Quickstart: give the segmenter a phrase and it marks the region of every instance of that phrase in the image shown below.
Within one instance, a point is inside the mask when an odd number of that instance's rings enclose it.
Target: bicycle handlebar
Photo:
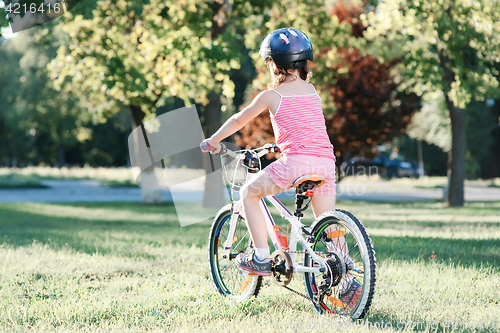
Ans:
[[[200,150],[201,148],[202,152],[207,152],[207,151],[211,152],[215,151],[215,148],[209,145],[207,141],[202,141],[200,145]]]
[[[212,154],[222,155],[227,154],[233,158],[237,158],[242,153],[235,152],[230,150],[221,142],[221,149],[218,153],[214,153],[215,148],[211,146],[204,140],[200,145],[200,149],[204,152],[209,152]],[[276,144],[267,143],[261,147],[254,149],[249,149],[255,151],[260,151],[257,153],[257,157],[261,157],[268,153],[277,152],[281,152],[279,148]]]

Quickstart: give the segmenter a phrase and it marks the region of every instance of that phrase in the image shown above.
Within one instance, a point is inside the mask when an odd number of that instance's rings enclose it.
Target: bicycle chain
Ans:
[[[318,305],[318,302],[315,300],[295,290],[287,286],[284,286],[284,288],[304,298],[305,298],[310,301],[317,305]]]
[[[285,251],[283,252],[290,253],[300,253],[304,254],[309,252],[306,251]],[[325,254],[325,252],[323,251],[314,251],[315,254]]]
[[[297,295],[302,297],[312,302],[316,305],[319,305],[318,301],[315,300],[306,295],[299,292],[287,286],[284,286],[284,288],[296,294]],[[304,254],[308,252],[306,251],[284,251],[287,253],[300,253]],[[315,251],[313,252],[317,254],[321,253],[323,253],[325,252]]]

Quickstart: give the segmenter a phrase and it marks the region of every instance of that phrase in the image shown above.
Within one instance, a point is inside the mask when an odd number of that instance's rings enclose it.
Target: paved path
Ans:
[[[0,190],[0,202],[74,202],[95,201],[99,202],[112,201],[141,201],[141,192],[139,188],[128,187],[116,188],[101,186],[99,181],[89,180],[45,180],[41,182],[50,188],[42,189],[8,189]],[[170,200],[170,196],[164,196],[164,200]]]
[[[113,201],[123,201],[136,202],[141,201],[141,189],[132,187],[116,188],[101,186],[99,181],[89,180],[46,180],[42,183],[50,187],[46,189],[0,189],[0,202],[82,202],[96,201],[100,202]],[[369,184],[357,183],[339,184],[337,190],[339,200],[395,201],[412,201],[433,200],[442,198],[442,189],[395,188],[387,181],[367,183]],[[466,185],[464,198],[468,201],[500,201],[500,188],[489,187],[481,185]],[[201,189],[192,188],[177,194],[181,198],[186,201],[201,201],[203,193]],[[172,194],[168,191],[163,191],[163,201],[172,201]],[[282,199],[293,198],[293,192],[279,194]]]

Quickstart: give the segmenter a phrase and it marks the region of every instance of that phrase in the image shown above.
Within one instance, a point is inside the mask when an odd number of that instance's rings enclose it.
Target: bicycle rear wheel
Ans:
[[[252,297],[257,295],[262,285],[262,276],[249,276],[240,270],[235,261],[235,258],[239,253],[249,251],[249,246],[251,243],[251,239],[243,217],[239,214],[235,233],[233,238],[229,257],[225,258],[222,255],[226,241],[228,237],[232,211],[231,206],[230,204],[223,207],[217,214],[212,225],[209,238],[208,252],[208,256],[211,274],[214,283],[218,291],[223,295],[240,302],[246,301]]]
[[[358,219],[348,212],[339,209],[325,213],[319,217],[318,222],[314,224],[312,234],[314,238],[310,248],[321,258],[327,261],[327,270],[324,274],[304,273],[306,289],[309,296],[316,301],[313,305],[318,314],[333,314],[350,317],[354,319],[363,318],[369,310],[375,290],[375,273],[376,265],[375,253],[370,239],[363,225]],[[317,265],[307,252],[304,259],[304,265],[311,267]],[[352,284],[353,288],[351,297],[346,296],[347,290]]]

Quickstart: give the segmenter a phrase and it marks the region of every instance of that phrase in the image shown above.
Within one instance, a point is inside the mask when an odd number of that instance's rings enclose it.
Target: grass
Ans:
[[[148,206],[132,203],[89,203],[73,204],[1,203],[0,209],[0,331],[75,331],[79,332],[196,331],[260,331],[264,332],[331,331],[364,332],[380,326],[390,332],[404,327],[414,331],[450,331],[454,324],[457,331],[495,332],[492,326],[500,327],[500,202],[468,203],[462,208],[448,208],[439,203],[383,203],[341,202],[338,207],[351,211],[363,221],[372,237],[378,261],[376,297],[366,322],[354,323],[315,315],[308,301],[266,282],[260,296],[246,304],[234,304],[216,294],[208,270],[206,250],[209,221],[180,228],[173,205]],[[303,291],[301,276],[296,274],[291,287]],[[488,328],[469,329],[481,323],[488,323]],[[436,257],[429,259],[433,251]]]
[[[0,189],[28,188],[48,188],[41,183],[41,178],[36,175],[22,175],[15,173],[6,173],[4,174],[0,174]]]
[[[38,167],[10,168],[0,168],[0,188],[44,187],[39,181],[46,179],[99,180],[102,186],[117,187],[133,187],[137,186],[131,168],[119,167],[61,167],[63,168],[36,166]],[[372,191],[389,189],[436,189],[445,187],[447,182],[447,177],[434,177],[425,176],[418,179],[410,178],[394,178],[389,181],[377,175],[370,176],[364,175],[357,175],[343,178],[339,185],[344,186],[348,186],[362,183],[366,189]],[[180,168],[176,169],[167,169],[165,176],[170,181],[176,183],[194,179],[205,174],[203,170],[199,169],[193,169]],[[472,186],[480,186],[498,188],[500,187],[500,178],[486,180],[466,180],[464,184]],[[24,181],[1,181],[7,177],[12,177],[13,174],[15,178]],[[27,186],[23,185],[23,182],[27,184]]]
[[[138,186],[134,181],[130,180],[125,180],[121,181],[115,180],[101,180],[100,183],[101,186],[114,187],[114,188],[129,187],[138,187]]]
[[[426,176],[418,178],[409,178],[405,177],[399,178],[394,178],[390,180],[382,178],[378,175],[367,176],[365,175],[358,175],[346,177],[338,184],[354,184],[363,183],[369,190],[380,190],[380,186],[389,186],[393,189],[433,189],[444,188],[447,184],[447,177],[433,176]],[[465,185],[471,186],[492,187],[500,187],[500,178],[495,178],[486,180],[481,179],[471,180],[465,180]]]

